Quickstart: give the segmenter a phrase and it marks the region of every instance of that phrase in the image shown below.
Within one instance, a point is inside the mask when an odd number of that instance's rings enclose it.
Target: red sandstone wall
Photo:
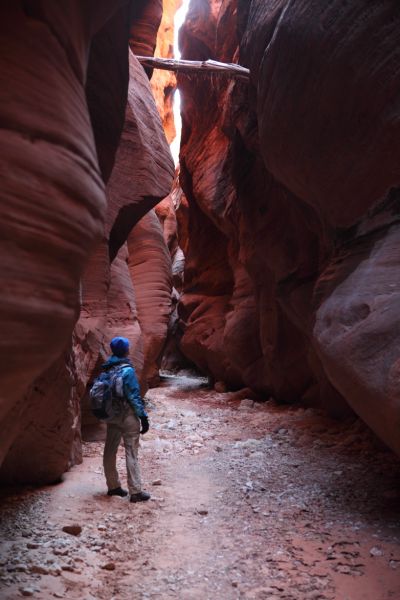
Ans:
[[[135,30],[139,41],[153,47],[161,14],[159,1],[142,3],[147,16],[139,12],[139,2],[131,21],[129,2],[114,3],[112,12],[109,3],[84,4],[70,0],[67,11],[51,2],[26,2],[3,6],[0,33],[2,40],[1,74],[7,84],[2,86],[4,97],[1,110],[4,127],[0,136],[4,199],[2,203],[4,230],[1,274],[3,279],[0,297],[3,331],[1,344],[4,373],[0,406],[0,420],[4,433],[0,445],[0,462],[6,457],[1,473],[2,480],[51,482],[80,457],[80,433],[79,402],[85,391],[88,380],[107,352],[106,339],[117,332],[132,335],[137,341],[133,348],[133,359],[142,367],[143,347],[124,243],[136,222],[169,192],[173,176],[173,164],[146,75],[132,54],[128,71],[128,46],[129,28],[133,45]],[[115,257],[120,247],[121,251],[110,271],[110,259]],[[81,306],[82,311],[71,340],[71,334]],[[87,264],[87,260],[96,240],[98,245]],[[110,177],[106,198],[104,184]],[[145,28],[146,18],[151,22],[150,30]]]
[[[184,368],[193,366],[181,352],[179,346],[179,342],[182,335],[178,313],[179,302],[183,287],[183,278],[185,263],[185,256],[181,246],[186,250],[188,241],[187,236],[187,204],[179,183],[178,175],[176,175],[172,191],[163,201],[156,206],[155,210],[163,231],[163,235],[171,258],[172,276],[171,310],[167,330],[167,339],[163,348],[161,369],[176,372]]]
[[[79,311],[79,282],[85,262],[101,229],[106,205],[103,182],[100,174],[84,88],[91,37],[101,29],[108,16],[107,2],[99,2],[99,9],[70,0],[70,11],[65,15],[51,2],[34,3],[30,2],[2,3],[0,10],[0,36],[2,49],[0,63],[2,98],[0,117],[2,125],[0,136],[0,165],[2,177],[0,274],[2,279],[0,302],[2,333],[0,346],[2,391],[0,414],[3,432],[0,456],[1,461],[18,428],[15,416],[23,407],[22,396],[34,378],[46,369],[67,343]],[[122,3],[116,3],[112,10],[117,10]],[[85,23],[89,20],[93,26],[86,28]],[[121,64],[122,73],[127,65]]]
[[[184,333],[181,346],[186,355],[214,377],[234,387],[247,385],[286,402],[303,398],[326,405],[333,412],[342,413],[347,402],[391,447],[400,452],[400,391],[399,378],[400,342],[398,272],[400,259],[398,237],[399,136],[398,131],[398,53],[400,13],[395,2],[388,0],[374,5],[363,0],[322,3],[251,0],[216,1],[193,0],[182,40],[185,58],[235,60],[251,69],[251,85],[219,80],[180,80],[183,96],[183,140],[181,154],[181,182],[189,202],[189,243],[186,262],[184,295],[179,309]]]
[[[167,335],[167,327],[171,310],[172,275],[170,254],[164,240],[161,226],[154,211],[150,211],[133,229],[128,238],[129,260],[128,265],[130,273],[136,292],[136,304],[143,337],[144,358],[143,371],[143,377],[147,385],[156,385],[159,380],[158,373],[161,361],[161,356]]]

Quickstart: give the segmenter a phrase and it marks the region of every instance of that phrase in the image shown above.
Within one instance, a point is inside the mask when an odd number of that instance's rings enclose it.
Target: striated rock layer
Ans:
[[[2,88],[0,147],[0,164],[2,184],[2,201],[0,269],[2,281],[0,299],[2,333],[0,346],[2,391],[0,418],[4,432],[0,450],[0,463],[19,426],[15,417],[23,408],[22,396],[32,381],[51,364],[66,344],[78,315],[79,305],[79,283],[84,264],[101,230],[106,205],[103,181],[100,174],[85,93],[85,82],[91,38],[105,26],[109,16],[123,4],[117,2],[111,11],[107,2],[99,2],[99,8],[70,1],[71,10],[66,16],[50,2],[6,2],[0,8],[0,35],[2,51],[0,61]],[[125,92],[122,84],[115,92],[116,97]],[[127,68],[126,57],[121,66],[122,74]],[[111,155],[117,148],[111,144]],[[122,30],[113,33],[123,35]]]
[[[155,210],[163,231],[164,239],[169,251],[172,265],[172,309],[170,313],[166,340],[162,355],[161,369],[169,371],[179,371],[183,368],[193,367],[192,363],[183,355],[179,347],[179,341],[182,334],[180,327],[180,322],[178,314],[178,306],[183,287],[183,278],[185,262],[184,252],[187,248],[187,202],[179,184],[178,169],[171,193],[160,203],[156,206]]]
[[[135,342],[132,356],[141,371],[145,359],[125,241],[134,226],[147,211],[169,193],[173,175],[173,164],[145,72],[131,53],[128,66],[128,38],[133,44],[133,31],[153,45],[161,13],[159,0],[145,2],[146,16],[137,11],[131,19],[129,2],[102,2],[81,4],[70,0],[67,11],[51,2],[6,3],[0,10],[2,14],[0,29],[3,50],[0,62],[3,84],[1,148],[2,192],[2,290],[0,296],[2,316],[2,391],[0,419],[4,433],[0,443],[0,463],[4,461],[0,476],[4,480],[45,482],[55,480],[80,456],[80,398],[85,395],[87,383],[107,353],[106,340],[116,333],[125,333]],[[146,18],[152,23],[153,43],[145,26]],[[71,340],[70,336],[81,309],[81,313]],[[159,252],[164,253],[166,247],[160,243]],[[96,242],[96,250],[86,262]]]
[[[130,234],[128,240],[129,258],[128,265],[131,278],[136,291],[136,304],[143,337],[143,350],[144,354],[143,377],[147,385],[155,385],[159,379],[158,374],[162,351],[167,335],[167,329],[171,308],[172,275],[170,254],[164,240],[162,228],[154,211],[150,211],[135,227]]]
[[[386,443],[400,453],[400,401],[399,248],[399,112],[398,91],[400,11],[393,0],[371,5],[363,0],[322,3],[252,0],[192,0],[182,37],[183,58],[237,61],[251,69],[251,85],[220,79],[178,80],[183,98],[183,133],[181,153],[181,182],[189,203],[189,241],[186,259],[184,293],[179,309],[183,334],[181,348],[202,370],[234,387],[247,386],[286,402],[302,398],[323,404],[334,413],[343,414],[347,405],[357,412]]]

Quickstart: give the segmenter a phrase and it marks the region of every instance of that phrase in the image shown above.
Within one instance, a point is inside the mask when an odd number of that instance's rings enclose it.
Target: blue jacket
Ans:
[[[126,364],[131,367],[124,369],[122,377],[123,379],[124,393],[125,397],[133,409],[137,417],[147,417],[147,416],[140,393],[140,389],[136,375],[135,370],[133,366],[128,358],[119,358],[113,355],[103,364],[102,368],[105,369],[119,365]]]

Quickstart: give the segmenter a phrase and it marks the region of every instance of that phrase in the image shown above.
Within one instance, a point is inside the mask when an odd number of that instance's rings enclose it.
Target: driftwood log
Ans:
[[[211,60],[203,61],[179,60],[165,58],[151,57],[135,56],[144,67],[160,69],[173,71],[190,75],[197,74],[214,74],[248,81],[250,76],[250,70],[235,63],[223,63]]]

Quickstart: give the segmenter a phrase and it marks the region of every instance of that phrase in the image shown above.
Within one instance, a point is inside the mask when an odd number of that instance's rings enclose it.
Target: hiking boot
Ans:
[[[128,491],[125,490],[120,487],[118,487],[108,491],[107,494],[109,496],[117,496],[124,497],[128,495]]]
[[[149,493],[142,491],[141,492],[134,494],[132,494],[130,498],[130,502],[140,502],[149,500],[151,497]]]

